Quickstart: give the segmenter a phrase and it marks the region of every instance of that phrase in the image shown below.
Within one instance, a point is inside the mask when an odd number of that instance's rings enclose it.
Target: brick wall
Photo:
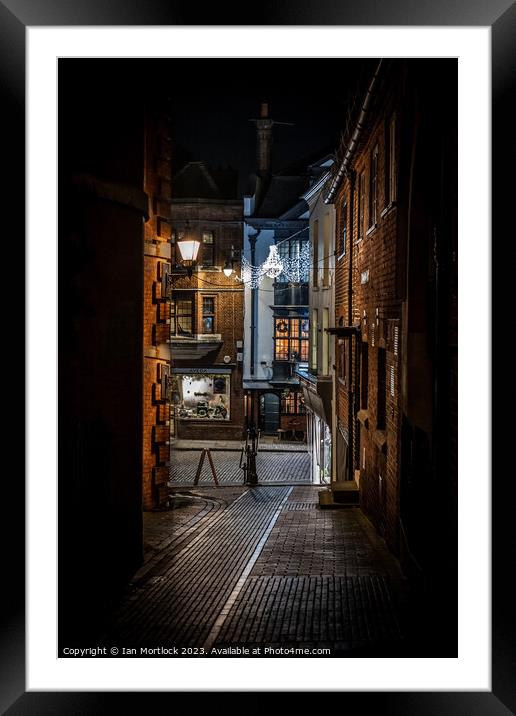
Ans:
[[[170,254],[171,148],[168,117],[165,113],[158,116],[148,115],[146,119],[146,132],[144,188],[149,198],[150,218],[145,224],[144,241],[144,332],[143,341],[144,365],[143,396],[143,465],[142,488],[143,508],[147,510],[157,506],[163,497],[168,479],[170,405],[161,390],[162,371],[170,362],[169,347],[167,341],[169,333],[169,316],[166,300],[162,293],[162,279],[165,264],[170,264]]]
[[[208,429],[211,439],[241,439],[244,428],[244,395],[242,385],[242,362],[237,361],[237,341],[244,341],[243,317],[244,313],[244,297],[242,285],[235,280],[235,274],[227,278],[222,271],[233,246],[236,251],[242,248],[242,202],[235,200],[208,201],[200,199],[184,201],[173,200],[171,214],[171,226],[173,231],[181,230],[188,219],[191,231],[201,242],[198,258],[198,264],[191,277],[181,276],[174,278],[173,293],[174,298],[186,297],[193,300],[193,326],[195,335],[203,334],[203,298],[214,298],[215,308],[214,335],[220,337],[221,345],[208,356],[195,359],[182,357],[180,349],[172,347],[172,365],[188,373],[188,368],[211,368],[215,373],[218,367],[231,367],[230,420],[222,422],[185,420],[176,419],[177,437],[184,439],[204,439]],[[207,230],[212,231],[214,236],[213,266],[205,267],[203,261],[202,232]],[[236,260],[234,267],[239,274],[239,264]],[[172,244],[172,256],[176,253]],[[224,361],[225,356],[229,356],[229,361]]]
[[[400,112],[393,101],[396,96],[395,87],[377,107],[374,118],[361,137],[361,143],[352,160],[349,173],[338,189],[335,198],[337,236],[341,234],[343,206],[347,202],[348,241],[345,254],[337,263],[335,293],[336,300],[335,325],[354,325],[360,327],[360,338],[344,338],[337,345],[336,378],[337,420],[352,437],[351,451],[359,474],[361,505],[393,550],[398,550],[399,500],[399,446],[400,438],[399,357],[394,355],[394,326],[398,325],[398,352],[399,348],[399,323],[401,319],[401,306],[396,290],[397,208],[390,202],[386,189],[386,128],[394,111]],[[378,147],[376,227],[371,225],[369,208],[371,159],[374,148]],[[361,374],[362,346],[367,347],[368,378],[367,405],[362,404],[361,394],[364,378]],[[379,382],[384,388],[385,424],[379,424],[378,396]],[[352,312],[350,321],[348,304],[350,260],[352,264]],[[378,376],[379,351],[385,351],[384,375]],[[363,229],[359,238],[359,203],[363,204],[364,218]],[[361,175],[364,179],[365,194],[360,193]],[[353,363],[349,373],[349,352]]]

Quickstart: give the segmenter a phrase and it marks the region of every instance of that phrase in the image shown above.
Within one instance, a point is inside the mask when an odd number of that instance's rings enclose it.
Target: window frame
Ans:
[[[274,345],[274,360],[280,362],[287,362],[291,360],[294,353],[298,355],[297,361],[303,363],[308,363],[310,325],[309,318],[296,316],[274,316],[274,331],[273,335]],[[278,357],[278,347],[281,342],[286,342],[287,345],[285,358]],[[277,328],[281,322],[285,322],[287,326],[287,332],[278,332]],[[302,331],[302,323],[308,320],[308,331]],[[298,323],[297,333],[291,329],[294,321]],[[303,359],[303,347],[307,355]],[[283,355],[285,351],[281,351]]]
[[[172,298],[170,302],[170,334],[177,337],[180,336],[193,337],[195,334],[194,330],[195,308],[195,302],[193,297],[181,297],[180,299]],[[191,330],[178,332],[178,319],[190,317],[190,324]],[[189,303],[190,305],[190,313],[178,313],[178,302]]]
[[[203,334],[210,335],[215,334],[216,330],[216,296],[202,296],[202,307],[201,312],[202,330]],[[213,319],[212,324],[212,331],[205,331],[204,321],[205,317]],[[204,303],[207,299],[213,302],[213,310],[210,312],[206,312],[205,309]]]
[[[209,229],[204,229],[201,234],[202,256],[202,266],[206,268],[213,268],[215,265],[215,235],[214,231]],[[206,246],[210,246],[209,252],[210,254],[209,262],[206,262],[205,258],[206,254]],[[205,236],[211,235],[211,244],[205,241]]]
[[[378,176],[379,154],[379,146],[377,142],[371,152],[370,159],[369,188],[369,206],[368,229],[372,229],[376,227],[378,223]]]

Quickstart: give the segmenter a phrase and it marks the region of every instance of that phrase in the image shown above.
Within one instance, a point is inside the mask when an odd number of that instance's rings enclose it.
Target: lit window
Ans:
[[[275,317],[274,322],[274,341],[275,345],[274,356],[275,360],[296,360],[302,362],[308,362],[309,324],[308,318]]]
[[[207,334],[211,334],[215,332],[215,299],[212,297],[203,297],[203,313],[202,317],[203,333]]]

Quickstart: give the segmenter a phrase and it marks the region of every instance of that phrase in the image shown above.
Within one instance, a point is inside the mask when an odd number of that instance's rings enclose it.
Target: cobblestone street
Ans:
[[[229,650],[244,647],[255,648],[255,656],[270,656],[265,648],[289,647],[330,650],[321,656],[399,655],[403,648],[403,615],[408,593],[397,563],[358,507],[326,511],[318,508],[318,486],[265,485],[250,489],[240,486],[172,488],[170,509],[145,514],[145,564],[133,578],[101,641],[108,646],[192,648],[197,656],[232,655]]]
[[[268,449],[259,452],[256,459],[258,478],[260,483],[275,483],[301,484],[310,482],[310,456],[301,446],[297,450],[281,451],[277,449]],[[201,455],[201,449],[189,450],[171,450],[170,485],[192,485],[194,480]],[[241,450],[233,449],[229,450],[213,449],[211,453],[219,484],[243,484],[244,474],[239,465]],[[198,484],[213,484],[213,478],[208,459],[205,458]]]

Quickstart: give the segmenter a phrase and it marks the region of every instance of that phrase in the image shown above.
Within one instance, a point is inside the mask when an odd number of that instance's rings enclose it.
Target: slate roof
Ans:
[[[270,182],[259,206],[252,216],[259,218],[278,218],[295,205],[299,203],[301,195],[305,192],[309,185],[309,178],[306,174],[305,176],[272,176]]]
[[[213,168],[203,161],[187,163],[173,178],[172,183],[173,199],[200,199],[229,200],[238,198],[238,172],[230,167]]]

